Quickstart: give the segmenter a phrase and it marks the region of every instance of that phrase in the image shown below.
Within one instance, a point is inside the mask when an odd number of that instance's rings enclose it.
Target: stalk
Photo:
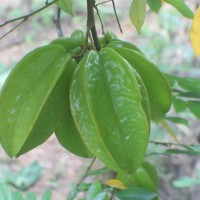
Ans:
[[[97,51],[99,51],[101,47],[100,46],[98,39],[95,23],[94,12],[95,0],[87,0],[87,30],[88,32],[91,31],[94,45]]]

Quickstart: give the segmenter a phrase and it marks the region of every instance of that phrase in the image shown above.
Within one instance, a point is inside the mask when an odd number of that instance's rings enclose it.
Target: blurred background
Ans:
[[[176,9],[171,6],[164,3],[158,15],[147,8],[147,13],[145,23],[139,35],[129,20],[129,12],[130,0],[115,0],[118,15],[123,32],[121,35],[114,13],[111,2],[105,3],[98,7],[104,24],[105,31],[112,31],[120,38],[136,44],[146,55],[154,63],[164,72],[176,75],[200,78],[200,59],[194,56],[189,37],[189,32],[192,21],[183,17]],[[65,200],[67,195],[80,178],[90,162],[90,160],[77,157],[61,147],[53,135],[47,142],[28,153],[16,159],[10,159],[4,152],[2,148],[0,150],[0,183],[7,183],[24,192],[33,191],[39,196],[47,189],[52,189],[52,200]],[[0,88],[10,71],[23,56],[34,48],[50,43],[53,39],[57,38],[56,28],[53,19],[56,14],[56,6],[52,6],[33,16],[12,32],[0,40]],[[200,161],[199,156],[176,155],[174,156],[149,156],[146,158],[156,166],[160,179],[160,200],[196,200],[200,199]],[[37,0],[28,0],[6,1],[0,0],[0,25],[8,20],[19,17],[32,12],[45,4],[45,1]],[[76,29],[86,30],[86,1],[74,0],[73,17],[63,12],[61,14],[61,22],[64,35],[68,36]],[[198,144],[200,136],[200,121],[195,118],[188,113],[184,113],[184,117],[188,120],[190,126],[170,124],[180,141],[187,144]],[[165,131],[161,126],[153,125],[152,128],[151,140],[166,142],[176,142]],[[0,28],[0,38],[10,30],[19,22],[14,22]],[[198,0],[189,1],[185,1],[194,12],[197,8]],[[162,151],[163,145],[149,145],[149,151]],[[100,24],[97,18],[97,27],[99,36],[103,35]],[[100,163],[97,163],[97,169]]]

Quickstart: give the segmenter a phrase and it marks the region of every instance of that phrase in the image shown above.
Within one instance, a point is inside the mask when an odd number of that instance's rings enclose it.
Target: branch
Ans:
[[[97,14],[99,17],[100,18],[97,7],[102,4],[110,2],[112,2],[113,7],[115,16],[116,17],[117,23],[121,33],[123,33],[120,23],[117,13],[115,4],[114,0],[107,0],[103,2],[101,2],[95,5],[96,11],[97,9]],[[101,23],[101,18],[100,21]],[[102,27],[102,22],[101,25]]]
[[[16,18],[6,21],[2,24],[0,24],[0,27],[2,27],[8,24],[16,21],[21,20],[25,21],[29,19],[28,18],[34,15],[50,6],[59,1],[60,0],[55,0],[49,3],[48,1],[46,1],[45,6],[44,6],[33,12],[29,14]]]
[[[62,37],[63,35],[63,33],[60,21],[60,17],[61,11],[60,7],[57,6],[57,13],[55,18],[53,18],[53,20],[56,26],[56,29],[58,37]]]
[[[103,22],[100,15],[97,5],[100,5],[98,4],[94,5],[94,7],[95,9],[100,22],[102,31],[102,34],[105,35],[104,27]]]
[[[95,1],[93,0],[87,0],[87,31],[91,31],[93,39],[94,44],[97,51],[101,50],[100,49],[100,45],[98,39],[95,23],[94,15],[94,11],[93,9],[95,6]]]
[[[98,3],[98,4],[95,5],[98,6],[105,3],[112,1],[113,0],[106,0],[106,1]]]
[[[2,39],[6,36],[13,31],[27,20],[28,19],[23,19],[23,21],[22,21],[14,27],[9,31],[0,37],[0,41]]]
[[[114,0],[112,0],[113,7],[116,19],[121,33],[123,33],[122,30],[119,19],[117,14]]]

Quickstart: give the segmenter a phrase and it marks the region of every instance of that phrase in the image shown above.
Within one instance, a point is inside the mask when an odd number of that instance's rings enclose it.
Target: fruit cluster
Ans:
[[[96,157],[112,170],[121,173],[133,174],[135,171],[143,162],[148,143],[150,131],[150,120],[160,120],[170,108],[171,102],[171,91],[168,82],[160,70],[151,62],[146,57],[135,45],[118,39],[112,33],[108,33],[103,37],[99,39],[101,46],[101,51],[95,51],[91,43],[86,44],[86,39],[82,31],[78,30],[71,34],[71,38],[60,38],[53,41],[48,45],[36,49],[26,55],[14,68],[7,79],[3,87],[0,98],[0,140],[3,147],[9,156],[18,156],[26,152],[43,143],[54,132],[61,145],[76,155],[84,157]]]

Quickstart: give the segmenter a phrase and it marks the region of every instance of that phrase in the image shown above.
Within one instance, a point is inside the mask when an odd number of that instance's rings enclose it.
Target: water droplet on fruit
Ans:
[[[17,95],[15,99],[15,101],[19,101],[19,100],[21,96],[19,95]]]
[[[129,140],[130,136],[126,136],[125,139],[127,142]]]

